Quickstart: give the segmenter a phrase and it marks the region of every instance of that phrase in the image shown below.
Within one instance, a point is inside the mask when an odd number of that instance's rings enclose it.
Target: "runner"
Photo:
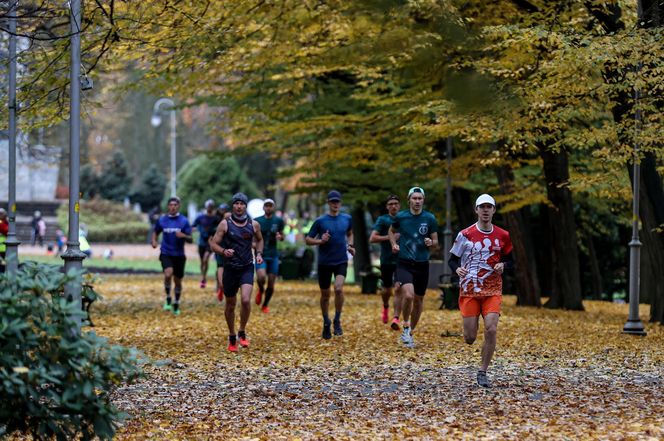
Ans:
[[[213,251],[224,256],[223,286],[226,297],[225,316],[229,331],[229,344],[227,349],[232,352],[238,352],[237,339],[242,347],[249,347],[249,341],[246,334],[246,326],[248,322],[251,310],[251,294],[254,280],[254,265],[252,251],[252,244],[255,237],[256,243],[256,263],[260,265],[263,261],[263,239],[260,226],[256,221],[250,219],[246,212],[248,197],[242,193],[236,193],[232,199],[232,214],[230,218],[221,221],[210,243]],[[236,337],[235,330],[235,318],[236,296],[239,288],[241,292],[241,302],[240,325]]]
[[[481,354],[481,365],[477,375],[477,383],[484,388],[490,386],[487,376],[487,371],[496,347],[497,327],[501,311],[502,295],[502,275],[505,269],[511,269],[513,265],[511,240],[508,232],[492,224],[492,219],[496,209],[495,199],[486,193],[477,197],[475,210],[478,217],[478,222],[458,233],[451,251],[449,266],[460,278],[460,292],[459,305],[463,320],[463,332],[466,343],[471,344],[476,340],[479,324],[479,316],[482,315],[484,323],[484,341]]]
[[[176,315],[180,315],[180,303],[186,258],[184,248],[185,242],[192,243],[191,227],[186,217],[179,213],[180,201],[176,196],[168,199],[168,213],[160,217],[155,226],[152,236],[152,247],[156,248],[158,244],[158,235],[163,232],[159,257],[164,273],[164,284],[166,299],[163,309],[167,311],[171,311]],[[171,293],[171,279],[174,279],[174,288],[175,300],[172,304]]]
[[[217,266],[216,275],[217,289],[216,287],[217,300],[221,303],[223,300],[224,293],[223,286],[223,255],[216,253],[214,253]],[[221,220],[229,218],[231,214],[229,208],[228,204],[222,203],[217,209],[214,222],[211,229],[211,232],[215,232]],[[213,235],[212,233],[208,241],[209,242]]]
[[[331,276],[335,276],[334,286],[335,300],[334,335],[342,336],[341,315],[344,301],[343,288],[344,281],[347,273],[348,257],[347,253],[355,254],[353,239],[351,215],[340,213],[341,203],[341,195],[337,190],[329,191],[327,199],[329,208],[329,213],[317,218],[305,239],[307,245],[319,245],[318,268],[318,281],[321,293],[320,303],[323,319],[322,339],[330,339],[332,335],[330,328],[331,324],[328,313],[330,296]]]
[[[383,323],[387,324],[389,315],[389,300],[392,294],[398,254],[393,252],[390,242],[389,235],[389,229],[400,209],[400,201],[397,195],[391,195],[387,197],[386,206],[388,213],[380,216],[377,219],[369,239],[371,243],[380,243],[381,247],[380,262],[381,278],[383,287],[382,294],[383,305],[382,314],[382,319]],[[394,301],[394,314],[392,319],[391,328],[397,331],[400,329],[399,324],[399,318],[401,311],[401,306],[400,289],[396,286]],[[398,232],[394,240],[399,241]]]
[[[200,283],[200,288],[205,288],[207,276],[209,259],[212,253],[208,240],[210,236],[214,231],[213,227],[219,224],[218,223],[215,211],[215,205],[213,199],[208,199],[205,203],[205,212],[197,216],[192,226],[194,228],[199,232],[198,247],[198,251],[200,259],[200,268],[202,279]]]
[[[438,224],[434,215],[423,209],[425,194],[421,187],[412,187],[408,193],[408,199],[409,209],[399,212],[396,216],[389,231],[390,240],[393,251],[398,253],[398,259],[396,273],[396,280],[401,286],[403,321],[403,329],[400,340],[408,347],[414,347],[414,340],[412,334],[422,313],[424,297],[428,283],[430,248],[438,245]]]
[[[279,257],[277,249],[277,241],[284,241],[284,221],[279,217],[274,214],[275,202],[269,198],[264,201],[264,215],[255,219],[260,225],[262,234],[264,241],[264,249],[263,264],[256,264],[256,270],[258,286],[258,290],[255,301],[257,305],[260,305],[262,299],[262,313],[269,313],[268,305],[273,294],[276,278],[279,272]],[[267,272],[268,284],[267,289],[264,290],[266,275]]]

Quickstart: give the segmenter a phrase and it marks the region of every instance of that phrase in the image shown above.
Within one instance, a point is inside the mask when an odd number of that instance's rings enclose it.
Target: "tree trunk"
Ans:
[[[547,195],[551,205],[549,209],[549,217],[553,256],[553,289],[550,299],[544,306],[551,308],[562,308],[576,310],[583,310],[576,226],[574,218],[572,195],[567,185],[569,180],[568,160],[566,151],[553,151],[544,146],[540,146],[540,154],[543,161],[544,172],[547,185]]]
[[[526,224],[523,214],[521,210],[516,210],[503,214],[507,224],[513,246],[513,254],[515,265],[515,269],[514,274],[516,282],[517,305],[522,306],[541,306],[540,289],[537,274],[536,260],[532,252],[532,247],[530,243],[529,230]],[[508,166],[504,166],[497,170],[497,174],[503,194],[510,194],[514,192],[514,176],[512,171]]]
[[[477,220],[473,205],[474,201],[470,191],[459,187],[453,187],[452,192],[452,200],[454,204],[459,225],[459,230],[464,228],[476,222]]]
[[[591,285],[591,298],[595,300],[600,300],[603,293],[603,285],[602,276],[597,255],[595,249],[593,237],[589,233],[588,238],[588,244],[589,260],[588,264],[590,273]]]
[[[539,215],[537,218],[537,226],[533,229],[538,232],[537,239],[537,247],[534,248],[534,253],[537,269],[537,275],[540,286],[541,297],[551,297],[553,290],[553,258],[551,232],[549,218],[549,212],[548,207],[544,205],[539,205]]]
[[[371,270],[371,260],[366,221],[365,214],[365,208],[363,203],[359,202],[353,206],[352,215],[353,231],[355,251],[355,255],[353,259],[353,265],[356,277],[355,278],[358,283],[360,273]]]

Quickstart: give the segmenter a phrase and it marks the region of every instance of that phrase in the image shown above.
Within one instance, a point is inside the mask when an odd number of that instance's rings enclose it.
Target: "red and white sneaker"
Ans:
[[[398,318],[396,317],[395,316],[392,320],[391,324],[390,326],[392,330],[399,331],[400,329],[400,322]]]
[[[387,324],[388,322],[389,312],[388,308],[383,307],[382,312],[382,317],[381,317],[384,324]]]
[[[217,289],[217,293],[216,294],[218,302],[222,302],[224,297],[224,293],[223,288],[222,289],[221,287]]]

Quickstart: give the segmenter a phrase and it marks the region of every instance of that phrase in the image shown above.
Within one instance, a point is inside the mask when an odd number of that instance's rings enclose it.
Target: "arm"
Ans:
[[[231,257],[234,253],[234,249],[225,249],[221,247],[221,243],[227,230],[227,220],[222,220],[218,226],[214,236],[211,237],[208,242],[211,248],[215,253],[220,254],[226,257]]]
[[[388,241],[390,240],[389,235],[389,230],[387,235],[380,235],[377,230],[373,230],[371,233],[369,240],[370,243],[378,243]]]
[[[186,222],[184,229],[181,230],[176,232],[175,235],[177,238],[184,239],[187,243],[191,243],[193,242],[192,229],[188,222]]]
[[[451,252],[448,264],[448,265],[452,270],[452,271],[460,277],[464,277],[468,274],[468,270],[465,268],[461,266],[461,264],[460,257],[452,253]]]
[[[348,230],[346,235],[347,237],[347,244],[348,242],[347,248],[348,252],[353,256],[355,256],[354,238],[352,230]]]
[[[436,232],[432,232],[430,236],[430,238],[425,238],[425,245],[428,247],[434,247],[438,246],[438,233]]]
[[[514,262],[513,257],[511,252],[507,254],[502,256],[500,262],[494,266],[494,268],[498,274],[502,274],[505,270],[512,270],[514,266]]]
[[[394,226],[391,226],[389,230],[388,231],[389,240],[391,244],[393,253],[398,253],[400,248],[398,242],[398,237],[397,237],[399,233],[395,230]]]
[[[264,242],[260,226],[257,221],[252,221],[256,243],[256,263],[260,264],[263,262],[263,258]]]

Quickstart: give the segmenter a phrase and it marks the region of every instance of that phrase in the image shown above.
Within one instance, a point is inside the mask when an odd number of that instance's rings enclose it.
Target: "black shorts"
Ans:
[[[161,263],[163,271],[168,268],[172,268],[174,276],[180,279],[184,277],[184,273],[186,260],[186,256],[169,256],[160,254],[159,259]]]
[[[319,264],[317,269],[318,275],[318,281],[320,289],[326,289],[330,288],[332,275],[336,276],[340,275],[346,277],[347,273],[347,268],[348,264],[345,263],[334,265],[323,265]]]
[[[223,281],[224,294],[228,297],[235,297],[239,288],[245,284],[253,285],[254,281],[254,266],[253,263],[243,267],[224,266]]]
[[[396,273],[396,281],[402,285],[409,284],[413,284],[415,294],[419,296],[425,296],[429,275],[429,262],[419,262],[403,260],[400,259],[397,264]]]
[[[198,251],[200,259],[203,260],[204,258],[205,253],[208,253],[208,257],[212,252],[210,246],[208,245],[203,246],[199,245],[198,247]]]
[[[389,288],[393,287],[394,283],[394,278],[396,270],[396,264],[381,264],[380,267],[382,284],[384,288]]]

